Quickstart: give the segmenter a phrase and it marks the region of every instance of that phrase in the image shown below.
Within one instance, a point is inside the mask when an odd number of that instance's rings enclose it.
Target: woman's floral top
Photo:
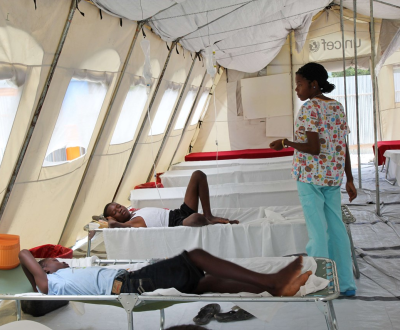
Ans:
[[[335,100],[326,101],[315,98],[304,103],[297,115],[295,126],[295,137],[294,142],[303,143],[307,142],[306,131],[318,132],[320,143],[320,155],[313,155],[295,150],[293,161],[292,177],[302,182],[309,183],[321,186],[340,186],[341,184],[344,172],[346,151],[346,136],[349,132],[346,117],[344,113],[342,104]]]

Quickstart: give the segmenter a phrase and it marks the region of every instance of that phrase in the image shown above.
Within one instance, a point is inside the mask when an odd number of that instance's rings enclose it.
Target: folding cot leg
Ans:
[[[133,310],[139,298],[137,294],[122,294],[118,296],[118,299],[127,313],[128,323],[128,330],[134,330],[133,321]]]
[[[21,319],[21,302],[20,300],[16,300],[16,305],[17,321],[20,321]]]
[[[356,279],[358,279],[360,278],[360,274],[358,265],[357,258],[353,242],[352,237],[351,230],[349,224],[345,224],[348,235],[350,241],[351,251],[353,263],[353,272]]]
[[[338,324],[335,313],[332,301],[327,301],[317,300],[315,301],[319,310],[324,314],[328,330],[337,330],[339,329]]]
[[[165,313],[164,309],[160,309],[160,330],[164,330],[165,320]]]

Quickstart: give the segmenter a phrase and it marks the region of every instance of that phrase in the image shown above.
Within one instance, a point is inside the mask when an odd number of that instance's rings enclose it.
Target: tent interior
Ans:
[[[197,168],[173,168],[181,163],[186,167],[185,157],[195,153],[214,152],[217,159],[208,171],[211,195],[211,206],[216,213],[241,215],[244,220],[264,219],[299,205],[296,190],[291,189],[290,164],[276,158],[282,177],[270,173],[265,164],[230,164],[218,159],[219,153],[252,149],[267,149],[272,141],[285,138],[293,141],[295,116],[302,103],[295,93],[295,72],[307,62],[319,62],[326,68],[336,89],[329,95],[345,104],[351,133],[349,139],[355,185],[359,196],[350,204],[343,185],[342,204],[346,204],[356,219],[350,226],[361,276],[356,282],[358,288],[356,297],[340,297],[333,302],[340,329],[400,329],[400,263],[400,188],[386,179],[398,176],[395,157],[383,166],[373,154],[378,141],[399,141],[400,107],[400,4],[398,0],[301,0],[222,0],[218,1],[172,0],[64,0],[0,0],[0,233],[19,235],[21,250],[47,244],[58,244],[74,248],[74,257],[85,256],[88,237],[84,227],[112,201],[128,206],[139,195],[137,202],[170,208],[175,194],[180,198],[186,172]],[[76,313],[71,304],[42,317],[23,316],[23,320],[33,320],[54,329],[126,329],[126,315],[122,308],[85,304],[85,312]],[[316,305],[288,303],[273,310],[274,317],[226,324],[213,322],[207,326],[211,329],[295,329],[324,328],[325,322]],[[306,241],[296,241],[296,235],[308,235],[296,221],[303,216],[296,213],[287,231],[278,232],[269,252],[261,251],[262,256],[304,255]],[[166,308],[166,326],[193,323],[192,319],[205,303],[193,302]],[[135,313],[134,324],[137,329],[151,329],[159,327],[159,311]],[[0,327],[15,320],[15,304],[5,300],[0,302]],[[140,184],[157,181],[160,173],[165,173],[165,188],[134,190]],[[107,257],[102,243],[92,247],[92,254]],[[226,258],[231,258],[220,245],[213,253]],[[335,74],[355,67],[356,76]],[[231,248],[241,254],[241,241],[233,241]],[[267,185],[276,187],[279,179],[282,190],[279,194]],[[221,303],[223,311],[228,311],[234,303]],[[246,228],[250,242],[256,233]],[[248,192],[240,204],[235,198]]]

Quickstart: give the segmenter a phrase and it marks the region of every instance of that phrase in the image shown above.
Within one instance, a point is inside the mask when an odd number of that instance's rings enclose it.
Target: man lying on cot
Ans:
[[[237,220],[230,221],[227,219],[213,216],[211,212],[208,183],[206,174],[199,170],[193,172],[185,193],[184,202],[179,209],[172,210],[168,210],[160,208],[151,207],[147,207],[131,212],[125,207],[117,203],[110,203],[105,206],[103,214],[108,221],[109,228],[149,227],[165,227],[188,226],[197,227],[216,224],[220,223],[225,224],[239,224]],[[198,213],[199,197],[203,210],[203,214]]]
[[[29,280],[36,293],[38,289],[41,293],[52,295],[108,295],[124,293],[138,293],[149,292],[159,289],[174,288],[183,293],[201,294],[206,292],[237,293],[241,292],[260,293],[266,291],[275,296],[291,296],[295,295],[311,275],[311,270],[301,275],[302,257],[299,257],[277,273],[271,274],[263,274],[252,271],[230,262],[213,256],[201,249],[196,249],[189,252],[185,251],[180,255],[144,267],[134,272],[103,267],[70,268],[66,263],[51,258],[43,259],[38,263],[29,250],[22,250],[19,255],[23,271]]]

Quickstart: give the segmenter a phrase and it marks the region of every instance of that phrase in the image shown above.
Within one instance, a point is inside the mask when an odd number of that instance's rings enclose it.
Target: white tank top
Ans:
[[[168,227],[169,225],[169,216],[170,210],[166,210],[161,208],[147,207],[131,212],[131,219],[139,216],[143,218],[145,222],[147,227]]]

